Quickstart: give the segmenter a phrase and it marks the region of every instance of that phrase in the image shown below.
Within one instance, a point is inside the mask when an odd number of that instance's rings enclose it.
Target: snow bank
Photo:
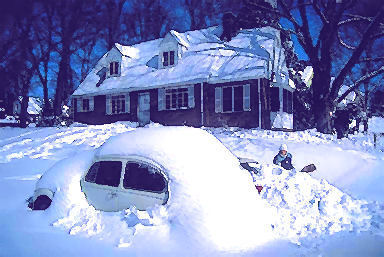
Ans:
[[[369,231],[379,235],[384,229],[384,207],[376,203],[362,200],[356,200],[330,184],[324,179],[320,180],[314,179],[308,174],[285,170],[278,166],[272,165],[264,165],[254,178],[255,184],[263,186],[263,190],[261,192],[262,198],[267,200],[269,204],[273,206],[279,217],[273,226],[275,232],[284,237],[299,245],[304,242],[308,248],[308,244],[319,244],[313,238],[325,236],[344,231],[358,233],[362,231]]]

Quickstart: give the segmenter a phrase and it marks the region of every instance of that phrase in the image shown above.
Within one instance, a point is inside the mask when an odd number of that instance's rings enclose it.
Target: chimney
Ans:
[[[223,32],[221,36],[220,37],[221,40],[229,42],[227,41],[229,41],[233,38],[232,37],[236,36],[238,29],[237,17],[232,13],[230,12],[228,12],[223,14],[222,21]]]

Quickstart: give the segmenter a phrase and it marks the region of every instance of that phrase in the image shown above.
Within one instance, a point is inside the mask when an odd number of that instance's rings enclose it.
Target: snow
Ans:
[[[293,129],[293,114],[291,114],[284,112],[271,112],[270,114],[270,118],[272,122],[272,128],[282,128]]]
[[[339,103],[338,102],[338,107],[345,108],[349,102],[350,103],[351,103],[355,101],[356,97],[356,93],[352,91]],[[342,85],[338,93],[338,95],[339,97],[345,93],[350,87],[351,86],[348,86]]]
[[[186,48],[174,67],[159,69],[153,67],[153,60],[159,56],[162,38],[137,44],[132,46],[114,45],[122,55],[121,76],[108,78],[97,88],[96,84],[99,80],[98,71],[104,67],[108,67],[108,54],[104,55],[75,91],[73,96],[104,94],[178,85],[183,84],[203,82],[216,83],[223,80],[235,80],[240,81],[249,79],[268,78],[267,69],[269,59],[273,59],[275,63],[274,67],[288,74],[285,65],[279,68],[279,48],[276,44],[278,34],[276,30],[269,27],[246,30],[241,30],[238,35],[228,42],[221,41],[218,36],[218,27],[210,27],[210,28],[182,33],[171,31],[170,35]]]
[[[39,98],[29,97],[29,100],[27,110],[28,114],[37,115],[41,113],[42,107],[41,108],[42,103],[41,103]]]
[[[0,119],[0,123],[7,123],[7,124],[11,123],[14,124],[19,122],[14,118],[16,117],[11,116],[7,116],[3,119]]]
[[[384,154],[373,147],[372,139],[368,136],[360,134],[352,136],[348,139],[337,140],[334,136],[321,134],[313,130],[297,132],[278,132],[255,129],[217,128],[194,129],[186,127],[163,127],[157,124],[151,124],[145,128],[137,128],[137,123],[120,122],[112,124],[89,126],[75,124],[68,128],[0,128],[0,199],[3,203],[0,208],[0,256],[34,256],[35,252],[42,256],[92,255],[97,256],[383,256],[384,232],[384,201],[383,174]],[[88,204],[80,187],[79,178],[91,163],[95,154],[100,155],[116,154],[121,155],[133,154],[148,155],[162,165],[170,178],[171,197],[167,206],[159,206],[147,211],[139,211],[132,207],[122,212],[108,213],[98,211]],[[313,162],[318,170],[310,174],[282,170],[271,163],[281,142],[288,144],[288,151],[293,154],[293,164],[299,170],[302,166]],[[51,207],[45,211],[31,211],[27,209],[25,201],[33,192],[36,186],[53,189],[55,194]],[[230,152],[238,156],[259,161],[260,172],[252,177],[247,171],[240,169],[237,160]],[[264,187],[260,194],[254,189],[253,182]],[[222,145],[213,136],[222,141]]]
[[[375,116],[368,120],[368,131],[372,133],[384,133],[384,119],[383,117],[379,117]]]

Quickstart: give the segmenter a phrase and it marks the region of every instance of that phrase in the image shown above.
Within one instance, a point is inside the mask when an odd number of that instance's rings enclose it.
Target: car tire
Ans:
[[[37,197],[33,204],[32,210],[45,210],[50,207],[52,201],[48,196],[44,195],[41,195]]]

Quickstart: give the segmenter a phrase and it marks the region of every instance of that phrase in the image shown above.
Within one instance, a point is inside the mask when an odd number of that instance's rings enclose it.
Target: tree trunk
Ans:
[[[333,112],[334,106],[330,98],[329,90],[331,79],[330,75],[325,72],[322,73],[321,70],[317,69],[318,70],[314,70],[314,75],[312,83],[313,95],[313,100],[312,107],[315,121],[315,125],[317,130],[322,133],[331,133],[332,129],[331,122],[331,112]]]
[[[63,102],[65,99],[65,92],[67,92],[69,84],[68,82],[69,80],[69,76],[68,71],[70,56],[69,46],[64,45],[63,43],[63,48],[61,54],[61,60],[59,66],[59,71],[57,81],[57,85],[55,97],[54,102],[54,115],[57,117],[61,115],[62,113],[62,106]]]
[[[29,99],[28,95],[29,89],[29,79],[24,77],[22,76],[24,75],[19,75],[19,83],[23,84],[20,86],[22,87],[21,94],[22,98],[20,114],[20,127],[24,128],[27,127],[28,112],[27,111]]]
[[[364,132],[365,133],[369,132],[368,131],[368,117],[369,119],[368,110],[368,103],[369,97],[368,86],[368,82],[364,83],[364,110],[365,114],[363,118]]]

